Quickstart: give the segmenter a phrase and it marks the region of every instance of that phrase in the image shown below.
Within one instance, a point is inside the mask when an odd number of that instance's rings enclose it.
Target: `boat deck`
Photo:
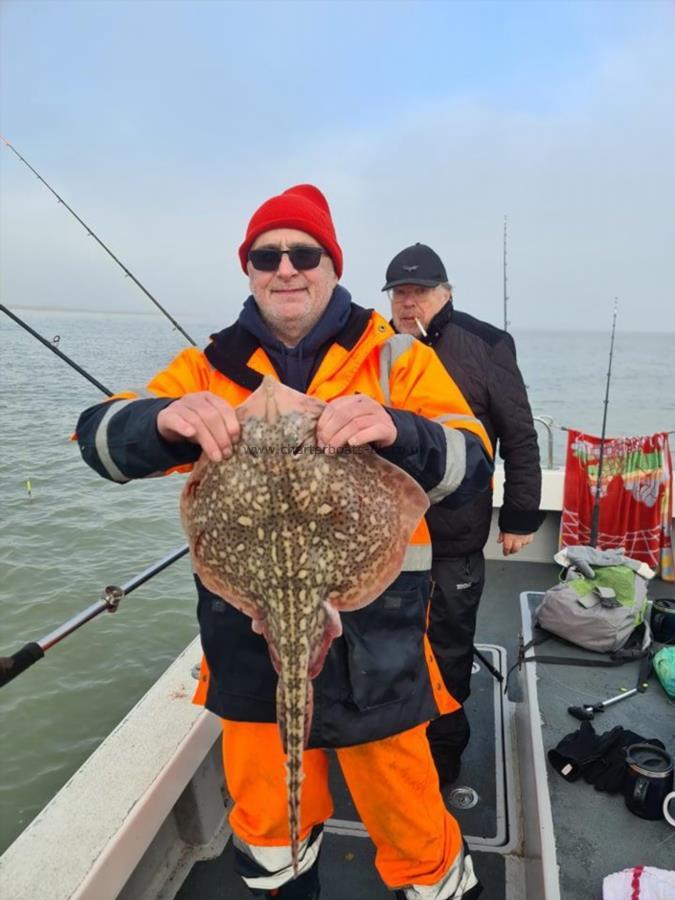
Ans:
[[[569,785],[540,758],[547,789],[538,791],[550,799],[552,844],[542,849],[543,864],[558,861],[560,881],[554,872],[550,885],[533,888],[527,871],[533,860],[523,859],[524,817],[542,814],[523,793],[527,791],[527,776],[520,783],[513,731],[521,725],[515,709],[530,707],[529,714],[541,720],[541,744],[544,752],[580,724],[567,713],[567,706],[596,702],[635,685],[638,664],[630,662],[617,670],[529,664],[529,674],[514,672],[507,697],[478,659],[467,709],[472,726],[472,740],[466,752],[460,777],[444,799],[463,827],[484,889],[483,900],[549,900],[587,900],[601,896],[602,877],[630,865],[672,866],[675,859],[675,831],[664,822],[646,822],[630,814],[620,797],[599,793],[582,781]],[[480,608],[477,637],[479,651],[502,673],[515,662],[521,628],[521,595],[526,588],[531,596],[522,603],[526,621],[536,593],[556,583],[558,566],[513,561],[488,561],[486,590]],[[392,895],[382,883],[373,865],[374,848],[357,816],[336,764],[331,765],[331,787],[335,804],[334,816],[327,824],[321,860],[322,900],[384,900]],[[622,702],[596,717],[599,731],[620,724],[647,737],[657,736],[675,753],[675,709],[653,678],[647,692]],[[176,896],[180,900],[244,900],[250,896],[232,870],[232,850],[230,842],[218,858],[196,863]],[[672,595],[673,588],[656,581],[649,586],[651,597]],[[570,647],[555,649],[556,641],[547,641],[546,652],[570,655]],[[541,868],[542,861],[534,859],[535,868]]]
[[[555,852],[560,870],[559,900],[579,900],[601,896],[602,879],[608,874],[638,865],[675,869],[675,830],[662,819],[651,821],[636,816],[627,809],[622,795],[597,791],[582,778],[572,783],[568,782],[546,763],[548,797],[550,801],[550,822],[555,841]],[[527,693],[531,719],[540,719],[543,751],[556,746],[565,735],[578,729],[581,723],[568,713],[568,707],[596,704],[637,686],[639,662],[634,661],[617,668],[589,668],[565,665],[536,663],[536,691]],[[652,674],[646,692],[634,694],[596,714],[592,724],[598,735],[620,725],[645,739],[659,738],[671,755],[675,755],[675,707]],[[597,656],[556,640],[547,640],[536,649],[539,655],[592,659]],[[525,624],[542,598],[540,594],[527,593],[520,598]],[[544,810],[539,812],[545,825],[548,811]]]

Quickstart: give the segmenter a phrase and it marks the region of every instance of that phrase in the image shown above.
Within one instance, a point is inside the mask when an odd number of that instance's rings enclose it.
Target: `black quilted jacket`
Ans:
[[[424,342],[432,346],[471,406],[475,415],[482,421],[505,466],[505,487],[504,502],[499,515],[499,526],[504,532],[527,534],[537,530],[544,517],[540,514],[541,476],[538,442],[525,385],[517,364],[515,345],[510,334],[463,312],[456,311],[450,301],[432,319]],[[431,532],[435,556],[457,556],[483,549],[488,537],[492,511],[492,494],[489,490],[457,509],[444,509],[442,503],[432,507],[427,516]]]

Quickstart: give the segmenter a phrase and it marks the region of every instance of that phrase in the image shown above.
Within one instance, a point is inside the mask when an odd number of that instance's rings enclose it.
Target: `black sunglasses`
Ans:
[[[275,248],[262,248],[248,251],[248,259],[256,270],[268,272],[276,271],[280,265],[283,254],[287,254],[292,265],[297,270],[307,270],[316,268],[319,264],[323,255],[327,252],[322,247],[308,246],[297,246],[287,250],[282,250]]]

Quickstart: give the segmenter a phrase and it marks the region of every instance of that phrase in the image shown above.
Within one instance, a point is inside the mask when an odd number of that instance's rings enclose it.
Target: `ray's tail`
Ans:
[[[308,676],[308,653],[295,653],[293,661],[288,661],[278,682],[277,697],[277,710],[283,745],[287,756],[286,764],[288,803],[289,831],[294,877],[298,876],[301,815],[301,792],[304,775],[302,767],[303,753],[307,740],[312,708],[312,686]]]

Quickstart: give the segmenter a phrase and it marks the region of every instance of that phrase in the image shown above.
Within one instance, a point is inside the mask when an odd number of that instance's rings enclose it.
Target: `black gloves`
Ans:
[[[548,758],[553,767],[568,781],[576,781],[587,767],[605,756],[620,740],[623,729],[618,726],[611,730],[600,735],[596,734],[590,721],[584,721],[578,730],[565,736],[555,748],[548,751]]]
[[[635,743],[650,743],[665,749],[661,741],[655,738],[646,739],[635,733],[618,726],[600,735],[596,734],[590,721],[584,721],[576,732],[566,735],[555,748],[548,751],[548,758],[552,766],[568,781],[575,781],[582,775],[587,783],[594,785],[596,790],[614,793],[623,791],[626,773],[626,749]]]

